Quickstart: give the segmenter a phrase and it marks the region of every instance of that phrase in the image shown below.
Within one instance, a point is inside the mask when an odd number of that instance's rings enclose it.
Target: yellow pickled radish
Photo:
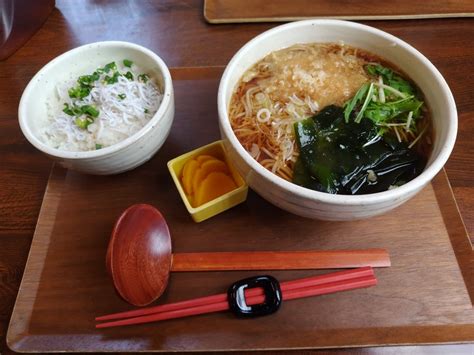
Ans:
[[[197,161],[193,159],[189,159],[185,164],[183,168],[182,179],[182,184],[185,191],[185,193],[189,195],[193,193],[193,187],[192,180],[195,175],[197,170],[199,169],[199,165]]]
[[[208,155],[202,154],[204,155],[200,155],[195,158],[197,162],[201,165],[206,161],[211,160],[216,160],[216,158],[210,155]]]
[[[212,172],[221,172],[229,175],[229,171],[227,165],[223,162],[214,158],[212,160],[208,160],[203,162],[202,164],[196,172],[192,179],[192,189],[195,193],[198,190],[199,186],[206,177]]]
[[[195,192],[195,203],[197,207],[235,189],[237,187],[233,179],[228,175],[223,172],[219,171],[212,172],[204,179]]]

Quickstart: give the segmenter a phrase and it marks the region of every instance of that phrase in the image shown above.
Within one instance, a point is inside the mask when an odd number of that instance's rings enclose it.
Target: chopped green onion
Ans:
[[[91,88],[89,87],[79,87],[81,86],[73,88],[75,87],[69,89],[68,92],[70,98],[76,98],[81,99],[89,95],[91,90]]]
[[[149,111],[146,107],[144,110],[144,114],[145,112],[146,114],[150,112]]]
[[[118,72],[115,72],[112,77],[111,77],[107,75],[104,79],[107,84],[113,84],[118,82],[118,77],[122,75]]]
[[[87,129],[87,127],[94,121],[89,117],[79,117],[74,121],[76,125],[77,126],[82,129]]]
[[[64,103],[64,107],[63,112],[67,114],[68,115],[73,116],[75,115],[73,109],[66,103]]]
[[[94,106],[90,105],[76,106],[77,105],[70,106],[66,103],[65,102],[63,112],[71,116],[78,116],[87,115],[93,117],[91,118],[95,118],[99,116],[99,112]]]
[[[131,68],[131,67],[133,63],[133,61],[126,59],[124,59],[123,62],[124,66]]]
[[[82,113],[85,114],[89,115],[95,118],[99,116],[99,112],[94,106],[90,105],[85,105],[81,107],[80,108]]]
[[[115,71],[117,68],[116,64],[115,62],[111,62],[111,63],[106,64],[103,69],[103,70],[105,73],[109,73],[110,69],[111,70]]]
[[[125,94],[121,94],[117,95],[119,99],[123,100],[124,98],[125,100],[126,96]]]
[[[98,72],[97,71],[92,74],[93,75],[88,75],[80,76],[77,81],[82,86],[92,86],[93,83],[98,80],[100,76]]]
[[[145,83],[149,80],[149,76],[146,74],[142,74],[138,75],[139,80],[143,81]]]
[[[124,74],[124,77],[128,79],[128,80],[132,80],[134,79],[133,74],[129,71],[128,70],[126,74]]]
[[[96,150],[104,148],[103,147],[103,145],[101,144],[97,144],[96,142],[95,147]]]

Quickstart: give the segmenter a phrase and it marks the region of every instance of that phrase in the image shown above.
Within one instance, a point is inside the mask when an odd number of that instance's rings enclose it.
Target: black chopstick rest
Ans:
[[[282,296],[280,284],[276,278],[268,275],[262,275],[241,280],[236,282],[230,286],[227,292],[229,307],[234,314],[240,317],[257,317],[274,313],[279,309],[282,301]],[[263,303],[255,305],[247,305],[245,297],[245,289],[256,287],[260,287],[264,290],[265,299]]]

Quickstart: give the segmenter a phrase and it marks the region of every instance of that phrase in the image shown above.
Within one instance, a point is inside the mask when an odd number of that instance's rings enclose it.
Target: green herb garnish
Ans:
[[[370,85],[366,82],[357,92],[353,98],[345,104],[344,115],[346,124],[347,123],[349,122],[350,115],[353,110],[354,110],[355,106],[365,98]]]
[[[133,61],[126,59],[124,59],[123,62],[124,66],[131,68],[131,67],[133,63]]]
[[[116,72],[111,76],[106,75],[104,79],[107,84],[113,84],[118,82],[118,77],[122,75],[118,72]]]
[[[114,71],[117,70],[117,66],[115,62],[111,62],[111,63],[106,64],[103,69],[103,70],[105,73],[109,73],[111,69],[112,70]]]
[[[414,89],[412,85],[394,72],[394,71],[379,64],[375,65],[369,64],[365,66],[366,72],[370,75],[375,77],[377,76],[381,76],[383,80],[383,83],[405,94],[410,95],[414,94]]]
[[[77,126],[82,129],[87,129],[87,128],[90,124],[94,122],[92,118],[83,116],[75,119],[75,121],[74,121],[76,125]]]
[[[118,98],[122,100],[126,98],[126,95],[124,94],[118,94],[118,96],[117,94]]]
[[[369,103],[372,98],[372,96],[374,89],[374,85],[375,84],[371,83],[368,88],[366,97],[363,104],[358,113],[354,121],[359,124]]]
[[[371,102],[364,114],[365,117],[370,119],[377,124],[384,124],[394,119],[403,123],[405,122],[409,112],[412,112],[412,119],[418,119],[421,114],[421,109],[423,102],[419,100],[412,95],[404,99],[385,103]]]
[[[128,80],[132,80],[134,79],[133,74],[129,71],[128,70],[126,74],[124,74],[124,77],[128,79]]]
[[[89,86],[93,86],[93,83],[99,79],[100,75],[96,70],[92,75],[88,75],[80,76],[77,81],[83,87]]]
[[[96,118],[99,116],[99,112],[94,106],[90,105],[83,105],[85,106],[81,106],[80,109],[82,113],[90,116],[94,118]]]
[[[96,118],[99,116],[99,112],[94,106],[90,105],[76,106],[77,105],[70,106],[65,102],[63,112],[71,116],[77,116],[74,122],[78,127],[82,128],[86,128],[90,123],[94,122],[94,118]]]
[[[96,150],[104,148],[103,147],[103,145],[101,144],[97,144],[96,142],[95,147]]]
[[[66,103],[64,103],[64,107],[63,112],[67,114],[67,115],[74,116],[75,114],[72,107],[68,106],[70,105]]]
[[[149,76],[146,74],[142,74],[138,75],[139,80],[140,80],[145,83],[147,83],[148,79],[149,81]]]
[[[360,123],[363,118],[371,120],[378,128],[378,134],[383,135],[388,132],[393,131],[397,136],[399,141],[401,141],[398,129],[403,129],[408,132],[416,133],[416,121],[422,114],[422,108],[423,104],[413,85],[390,69],[378,64],[369,64],[365,66],[366,73],[373,77],[371,83],[365,83],[358,91],[355,96],[344,105],[344,116],[346,123],[349,123],[350,117],[354,117],[354,122]]]
[[[87,86],[77,86],[79,87],[74,87],[69,89],[68,92],[69,97],[72,98],[82,99],[90,94],[91,88]]]
[[[75,87],[70,88],[68,91],[69,97],[72,98],[82,99],[90,94],[91,89],[94,87],[94,83],[99,79],[100,75],[97,70],[93,74],[80,76],[77,81],[79,85]]]
[[[369,75],[374,76],[376,76],[381,75],[386,78],[390,78],[393,76],[393,72],[391,69],[381,66],[383,65],[378,64],[374,65],[372,64],[368,64],[365,66],[365,70]]]
[[[149,111],[146,107],[144,110],[145,115],[146,114],[150,112]]]
[[[85,114],[87,114],[93,117],[97,117],[98,115],[98,111],[94,108],[96,107],[88,105],[80,106],[75,105],[69,106],[69,104],[65,103],[64,106],[63,112],[71,116],[79,116]]]

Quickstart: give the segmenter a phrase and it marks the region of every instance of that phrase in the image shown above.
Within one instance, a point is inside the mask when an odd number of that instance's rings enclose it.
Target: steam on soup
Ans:
[[[299,44],[271,53],[247,70],[236,87],[230,102],[229,115],[232,127],[241,144],[261,165],[281,177],[304,187],[329,193],[350,194],[374,193],[397,187],[419,175],[425,167],[430,148],[431,131],[429,113],[421,92],[408,78],[393,66],[375,55],[346,45],[331,43]]]

